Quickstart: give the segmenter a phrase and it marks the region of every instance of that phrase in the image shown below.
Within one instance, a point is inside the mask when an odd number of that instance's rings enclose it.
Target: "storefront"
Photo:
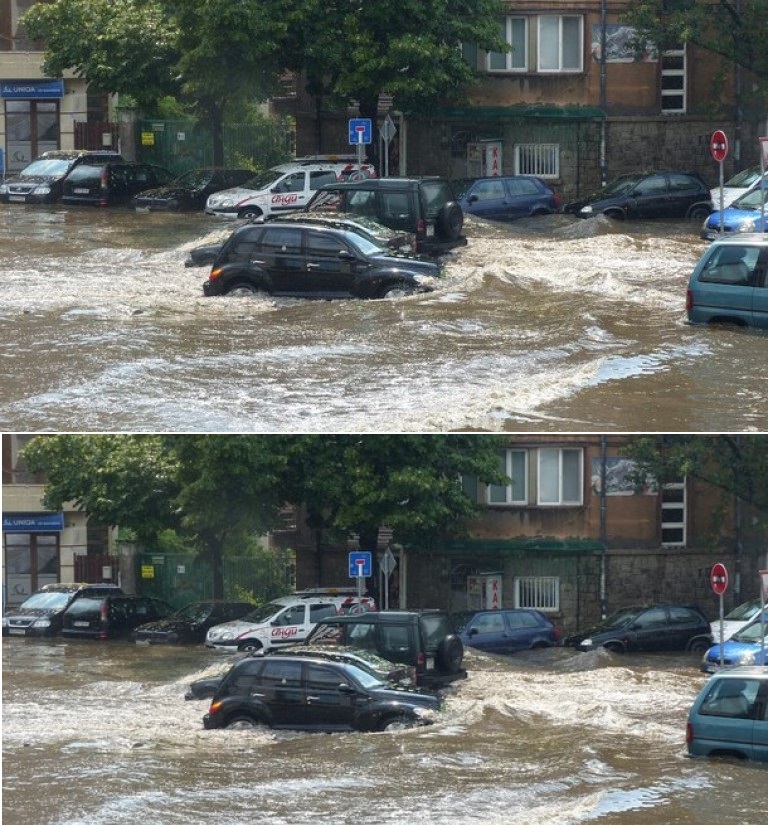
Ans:
[[[36,513],[12,513],[3,515],[4,562],[3,603],[5,607],[19,604],[44,585],[60,581],[60,537],[65,525],[63,513],[40,512]]]
[[[0,98],[5,118],[5,175],[15,174],[44,151],[60,148],[60,104],[64,94],[64,81],[60,79],[46,80],[0,80]]]

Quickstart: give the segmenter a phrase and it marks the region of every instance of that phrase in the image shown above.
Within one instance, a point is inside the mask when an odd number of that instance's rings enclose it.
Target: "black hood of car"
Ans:
[[[36,617],[51,616],[62,613],[66,609],[67,605],[63,605],[57,608],[27,608],[21,607],[8,609],[4,614],[4,618],[19,617]]]
[[[441,273],[441,268],[439,264],[432,259],[407,253],[401,253],[394,251],[389,251],[371,256],[371,259],[381,263],[382,266],[388,266],[400,268],[411,273],[415,273],[428,276],[439,277]]]
[[[425,708],[430,708],[436,710],[440,709],[440,699],[435,693],[428,690],[421,690],[410,687],[399,688],[396,686],[389,686],[387,687],[375,688],[370,691],[376,698],[387,701],[392,701],[396,702],[401,701],[411,704],[415,704]]]

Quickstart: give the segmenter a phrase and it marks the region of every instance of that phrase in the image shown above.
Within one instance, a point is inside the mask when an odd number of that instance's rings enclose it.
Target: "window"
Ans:
[[[543,72],[579,72],[583,70],[583,20],[581,16],[567,16],[543,15],[538,18],[538,71]]]
[[[489,52],[487,56],[487,68],[489,72],[523,71],[527,69],[528,63],[527,53],[528,25],[527,18],[507,16],[499,20],[499,36],[511,46],[511,51],[501,52]]]
[[[487,633],[501,633],[505,631],[504,618],[500,612],[492,612],[478,617],[470,624],[470,629],[475,630],[480,634]]]
[[[543,612],[559,612],[559,577],[515,577],[514,582],[514,607],[519,608],[530,608],[539,610]]]
[[[506,504],[528,504],[527,477],[527,451],[507,449],[499,451],[499,469],[511,479],[511,484],[505,486],[501,485],[489,485],[487,489],[487,503],[491,505]]]
[[[261,674],[261,684],[285,687],[298,687],[301,683],[301,677],[302,665],[301,661],[291,662],[266,661]]]
[[[685,48],[681,48],[664,52],[661,57],[661,112],[667,114],[684,114],[686,110],[686,57]]]
[[[579,448],[545,448],[538,450],[538,503],[542,505],[562,505],[566,504],[579,505],[583,503],[583,451]]]
[[[661,545],[666,546],[686,546],[686,491],[685,479],[681,481],[665,484],[661,491]]]
[[[263,249],[275,249],[285,252],[299,253],[301,249],[301,229],[295,228],[289,228],[267,227],[264,232],[262,243]]]
[[[559,144],[516,144],[514,150],[514,173],[522,175],[533,175],[545,179],[554,179],[559,178]]]

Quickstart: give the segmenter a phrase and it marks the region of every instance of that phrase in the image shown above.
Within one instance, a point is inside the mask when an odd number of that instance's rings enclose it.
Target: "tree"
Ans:
[[[634,437],[621,451],[638,464],[638,479],[651,474],[661,484],[687,476],[699,479],[752,506],[764,516],[768,516],[768,439],[761,435],[663,435]]]
[[[640,39],[652,41],[661,50],[679,47],[681,43],[690,43],[704,48],[752,72],[763,81],[768,80],[768,51],[765,47],[765,33],[768,28],[768,4],[763,0],[635,0],[622,18],[637,29]]]
[[[150,110],[160,98],[169,94],[191,102],[212,133],[214,164],[223,164],[222,127],[227,107],[247,101],[266,99],[278,85],[286,29],[284,19],[293,0],[274,0],[256,3],[215,0],[199,3],[184,0],[57,0],[34,4],[21,21],[30,37],[45,42],[44,71],[50,76],[60,76],[69,68],[102,91],[128,95]]]

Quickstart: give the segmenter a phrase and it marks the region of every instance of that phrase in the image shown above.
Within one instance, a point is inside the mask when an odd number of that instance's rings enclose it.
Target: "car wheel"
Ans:
[[[261,217],[263,214],[262,210],[257,207],[246,207],[238,213],[238,218],[243,219],[254,220]]]
[[[463,211],[458,203],[451,201],[443,205],[438,213],[436,221],[436,228],[439,235],[444,238],[450,240],[455,240],[460,237],[463,226]]]
[[[703,638],[694,638],[689,644],[688,651],[695,654],[701,654],[707,651],[712,646],[710,640]]]
[[[440,643],[436,652],[436,663],[441,671],[449,673],[457,673],[461,668],[464,649],[461,641],[456,635],[447,635]]]
[[[607,217],[616,220],[623,221],[626,217],[625,213],[621,210],[611,209],[613,210],[606,210],[603,214]]]
[[[246,714],[236,714],[230,718],[225,726],[228,729],[241,729],[245,730],[262,729],[268,728],[268,726],[261,720]]]
[[[385,732],[391,732],[409,729],[415,727],[415,720],[410,716],[401,713],[385,718],[380,725],[379,730]]]
[[[709,207],[704,204],[699,204],[692,207],[689,212],[688,217],[693,220],[697,221],[704,221],[711,213]]]
[[[394,299],[395,298],[403,297],[414,294],[414,288],[406,284],[400,283],[394,283],[386,286],[382,289],[379,295],[380,298]]]
[[[239,281],[228,288],[225,294],[232,297],[249,297],[260,294],[263,291],[257,286],[249,282]]]
[[[604,648],[609,651],[613,653],[622,654],[626,652],[624,645],[619,642],[608,642],[604,644]]]
[[[238,651],[253,653],[261,650],[263,646],[258,640],[247,640],[241,643],[238,647]]]

